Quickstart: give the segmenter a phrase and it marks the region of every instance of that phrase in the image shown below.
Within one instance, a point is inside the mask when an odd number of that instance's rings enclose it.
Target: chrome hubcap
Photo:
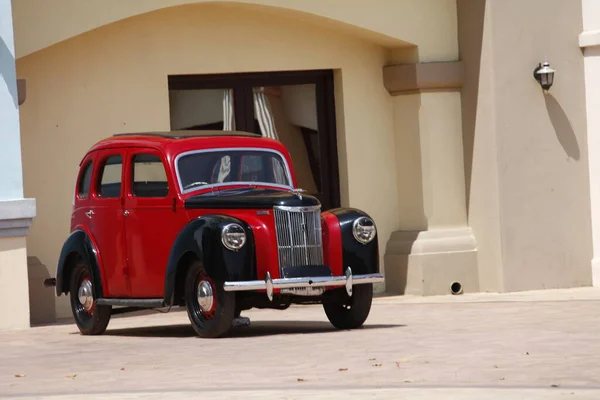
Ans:
[[[209,281],[201,280],[198,285],[197,295],[198,303],[200,307],[201,311],[207,313],[212,311],[213,305],[214,303],[213,290],[212,286]]]
[[[86,279],[82,281],[82,282],[78,291],[78,299],[81,304],[86,311],[90,311],[93,305],[93,301],[92,284],[90,280]]]

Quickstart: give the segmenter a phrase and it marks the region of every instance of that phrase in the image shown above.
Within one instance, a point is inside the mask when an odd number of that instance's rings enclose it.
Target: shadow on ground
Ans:
[[[256,322],[251,322],[251,326],[247,327],[238,327],[231,330],[227,337],[254,337],[278,335],[293,334],[313,334],[339,331],[328,322],[314,321],[260,321]],[[176,338],[197,336],[190,324],[179,324],[177,325],[167,325],[146,327],[119,329],[109,329],[103,334],[109,336],[144,337],[171,337]],[[379,329],[403,327],[406,325],[382,324],[365,324],[361,329]]]

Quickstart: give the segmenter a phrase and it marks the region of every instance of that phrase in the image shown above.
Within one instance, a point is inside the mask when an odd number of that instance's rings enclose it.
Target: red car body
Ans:
[[[371,304],[372,283],[384,281],[379,269],[375,223],[363,212],[352,208],[321,211],[318,200],[299,191],[290,155],[281,142],[242,132],[208,132],[204,131],[116,135],[96,143],[81,161],[74,198],[70,235],[63,246],[55,281],[57,295],[70,293],[74,317],[83,334],[96,334],[104,332],[114,306],[123,306],[127,309],[186,306],[193,326],[201,337],[215,337],[225,334],[242,311],[254,307],[286,308],[293,303],[322,302],[328,314],[344,314],[335,307],[349,308],[348,303],[361,301],[358,327],[363,323]],[[331,321],[337,327],[356,327],[346,317],[342,322]],[[154,177],[138,178],[138,170]],[[353,295],[358,288],[366,294]]]

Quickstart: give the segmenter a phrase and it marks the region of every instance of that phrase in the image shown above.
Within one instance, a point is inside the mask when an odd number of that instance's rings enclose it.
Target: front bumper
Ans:
[[[265,280],[224,282],[224,290],[232,292],[237,291],[249,291],[266,290],[269,300],[273,300],[273,289],[286,289],[306,287],[339,287],[344,286],[348,295],[352,297],[352,287],[358,284],[379,283],[384,282],[384,276],[378,273],[372,274],[352,275],[351,268],[347,268],[344,276],[305,277],[297,278],[271,279],[270,273],[267,272]]]

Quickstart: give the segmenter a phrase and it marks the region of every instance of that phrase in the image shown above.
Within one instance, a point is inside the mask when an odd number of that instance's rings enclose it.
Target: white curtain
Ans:
[[[231,131],[235,130],[235,116],[234,112],[233,89],[225,89],[223,93],[223,131]],[[224,156],[221,160],[221,164],[219,170],[217,179],[217,183],[222,183],[225,179],[231,172],[231,160],[229,156]]]
[[[254,104],[255,114],[257,119],[263,136],[278,140],[278,137],[271,108],[263,87],[253,89]]]
[[[233,93],[233,89],[225,89],[223,95],[223,110],[224,114],[223,119],[223,131],[231,131],[235,130],[235,117],[234,110]]]
[[[262,87],[253,89],[254,106],[255,115],[258,121],[262,135],[268,138],[279,140],[275,124],[273,113],[267,96],[264,91],[264,87]],[[287,183],[282,166],[278,165],[280,163],[273,158],[272,165],[274,176],[276,183],[283,184]]]

